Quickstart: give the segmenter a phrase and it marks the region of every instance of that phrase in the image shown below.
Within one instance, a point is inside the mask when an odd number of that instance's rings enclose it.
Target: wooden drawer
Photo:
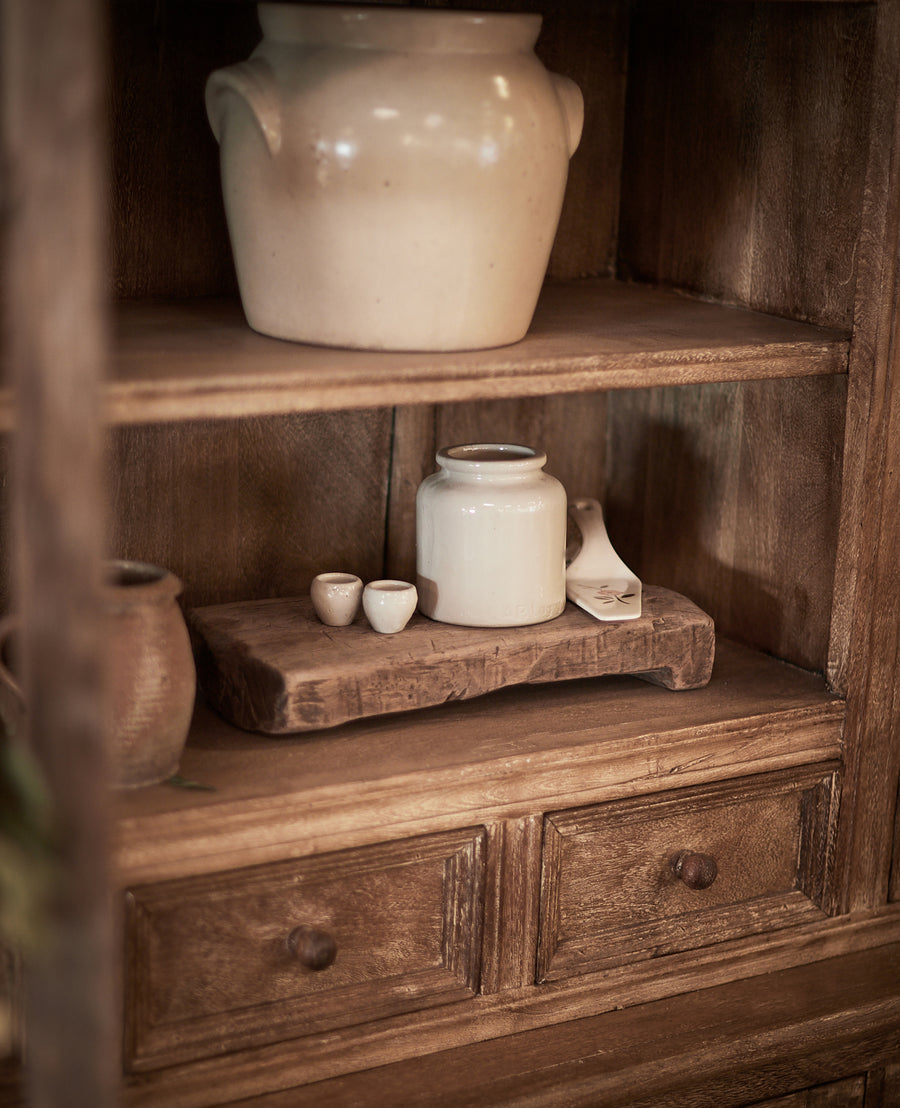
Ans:
[[[541,897],[541,921],[537,981],[557,979],[638,958],[647,958],[821,917],[837,792],[835,765],[806,771],[793,771],[549,814],[545,818]]]
[[[134,888],[126,895],[126,1055],[132,1069],[141,1069],[285,1039],[471,997],[479,981],[485,831],[475,828],[310,858]],[[314,968],[336,950],[332,964]]]

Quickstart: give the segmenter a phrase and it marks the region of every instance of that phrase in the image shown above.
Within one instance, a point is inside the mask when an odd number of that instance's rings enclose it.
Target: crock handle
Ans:
[[[214,71],[207,80],[205,91],[206,108],[209,121],[217,142],[221,142],[228,93],[234,93],[246,102],[261,132],[271,155],[279,154],[282,139],[280,103],[271,67],[264,58],[252,57],[246,61]]]
[[[567,130],[567,141],[569,156],[573,155],[577,149],[581,138],[584,119],[584,102],[582,93],[578,85],[568,77],[554,73],[549,73],[562,108]]]
[[[26,710],[24,694],[20,685],[4,661],[5,645],[10,636],[21,629],[21,619],[17,616],[8,616],[0,621],[0,716],[11,738],[17,738],[22,729]]]

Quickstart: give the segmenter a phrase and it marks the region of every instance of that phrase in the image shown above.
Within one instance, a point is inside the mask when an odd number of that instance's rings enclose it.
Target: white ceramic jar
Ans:
[[[420,484],[416,500],[417,583],[420,612],[438,621],[471,626],[500,627],[533,624],[556,618],[565,608],[565,566],[567,499],[562,484],[543,470],[547,460],[545,453],[525,446],[506,444],[468,444],[441,449],[435,456],[440,469]]]
[[[497,346],[520,340],[530,324],[557,227],[571,155],[579,143],[583,118],[582,94],[572,80],[547,72],[532,50],[542,21],[539,15],[340,5],[263,4],[258,9],[264,39],[247,61],[212,73],[205,88],[208,117],[220,145],[223,194],[243,305],[251,327],[267,334],[310,343],[374,349],[447,350]]]

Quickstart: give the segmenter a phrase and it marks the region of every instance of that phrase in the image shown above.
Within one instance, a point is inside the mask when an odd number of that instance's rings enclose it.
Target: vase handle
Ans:
[[[214,71],[207,80],[205,94],[207,115],[216,140],[220,143],[226,112],[227,93],[234,93],[245,101],[254,117],[271,155],[277,155],[281,148],[282,136],[280,103],[271,67],[264,58],[252,57],[246,61]]]
[[[550,73],[551,79],[562,109],[566,124],[568,152],[570,157],[574,154],[578,147],[582,133],[584,118],[584,104],[583,95],[580,88],[573,80],[560,74]]]

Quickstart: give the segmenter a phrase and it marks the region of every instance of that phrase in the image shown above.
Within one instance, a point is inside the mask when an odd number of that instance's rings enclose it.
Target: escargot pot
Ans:
[[[376,7],[262,4],[257,8],[264,38],[247,61],[213,72],[205,87],[208,117],[219,145],[223,194],[242,301],[249,324],[260,332],[290,340],[367,349],[439,351],[490,347],[519,341],[529,328],[560,216],[570,157],[579,143],[583,118],[583,97],[572,80],[547,72],[532,50],[542,22],[538,15]]]
[[[468,626],[505,627],[541,623],[559,616],[565,607],[565,564],[567,497],[563,485],[542,469],[548,460],[542,451],[513,444],[469,444],[441,449],[436,456],[438,471],[425,479],[418,488],[416,502],[417,582],[420,612],[437,621]]]

